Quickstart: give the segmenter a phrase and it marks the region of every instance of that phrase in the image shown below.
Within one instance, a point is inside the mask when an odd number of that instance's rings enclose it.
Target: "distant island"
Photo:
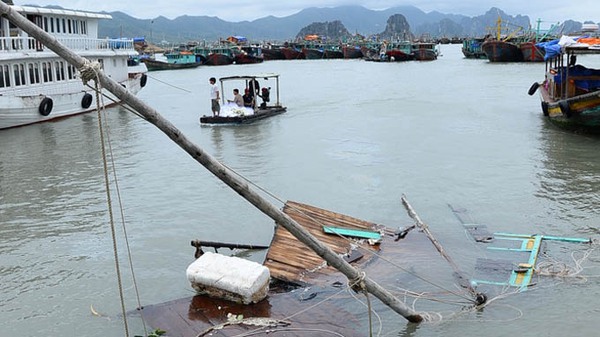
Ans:
[[[446,14],[435,11],[427,13],[414,6],[399,6],[383,10],[371,10],[361,6],[340,6],[331,8],[321,8],[311,7],[289,16],[279,18],[270,16],[251,21],[233,22],[224,21],[216,17],[184,15],[171,20],[162,16],[152,19],[138,19],[121,12],[109,12],[113,20],[101,20],[99,26],[99,36],[114,37],[143,37],[154,44],[167,43],[181,43],[189,41],[213,41],[233,35],[245,36],[251,41],[286,41],[294,39],[302,29],[314,23],[339,21],[351,33],[366,36],[382,32],[388,19],[393,15],[400,14],[405,17],[414,36],[427,36],[432,38],[479,37],[484,36],[494,29],[499,18],[505,23],[513,27],[520,27],[525,30],[537,28],[538,23],[523,15],[509,15],[499,8],[493,7],[481,15],[472,17],[454,14]],[[552,24],[560,26],[556,29],[564,34],[580,31],[583,24],[592,22],[578,22],[565,18],[565,21],[552,23],[542,22],[540,29],[548,29]],[[56,6],[47,6],[53,8],[61,8]]]

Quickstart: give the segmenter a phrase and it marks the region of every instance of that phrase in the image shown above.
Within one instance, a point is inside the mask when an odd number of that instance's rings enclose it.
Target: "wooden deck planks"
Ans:
[[[272,277],[286,281],[302,283],[311,282],[307,278],[307,271],[313,270],[323,265],[324,260],[297,239],[282,226],[278,226],[276,230],[264,264],[269,268]],[[356,245],[358,241],[331,234],[324,233],[322,226],[328,226],[364,230],[375,230],[379,227],[376,224],[312,206],[288,200],[284,206],[283,211],[306,229],[320,241],[339,254],[346,254],[350,252],[352,244]],[[331,273],[331,266],[320,270],[314,276]],[[365,248],[375,251],[380,247],[361,244]]]

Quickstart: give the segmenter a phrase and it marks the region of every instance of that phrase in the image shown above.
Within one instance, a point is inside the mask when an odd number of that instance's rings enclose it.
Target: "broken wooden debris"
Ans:
[[[218,253],[217,248],[229,248],[230,250],[237,249],[251,249],[249,250],[258,249],[268,249],[268,246],[258,245],[243,244],[231,243],[227,243],[207,241],[195,240],[191,240],[191,246],[196,247],[195,255],[194,253],[195,258],[199,258],[204,252],[200,247],[210,247],[214,248],[216,254]]]
[[[323,226],[323,230],[325,233],[357,238],[369,239],[374,240],[381,240],[381,235],[379,232],[362,230],[353,229],[337,227]]]

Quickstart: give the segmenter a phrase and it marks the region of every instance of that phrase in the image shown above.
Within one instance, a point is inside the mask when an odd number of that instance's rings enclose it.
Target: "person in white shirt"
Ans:
[[[220,110],[220,103],[219,105],[220,94],[218,86],[216,84],[216,78],[212,77],[209,80],[210,85],[210,89],[211,107],[213,114],[213,116],[219,116]]]

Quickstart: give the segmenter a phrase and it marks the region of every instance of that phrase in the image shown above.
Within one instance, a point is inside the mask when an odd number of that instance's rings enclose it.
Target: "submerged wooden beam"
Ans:
[[[195,258],[199,258],[204,253],[200,247],[210,247],[215,248],[215,253],[217,250],[217,248],[241,249],[268,249],[268,246],[258,245],[239,244],[233,243],[227,243],[206,241],[196,240],[191,240],[191,246],[196,247],[195,255],[194,253]]]
[[[364,288],[388,306],[411,322],[421,322],[423,317],[394,296],[387,290],[352,266],[328,247],[324,245],[292,219],[251,188],[248,184],[232,171],[218,161],[189,139],[169,121],[164,118],[154,109],[130,93],[113,80],[100,71],[97,75],[99,83],[111,92],[123,102],[133,108],[149,122],[153,124],[208,170],[261,211],[286,229],[320,256],[330,265],[337,269],[353,282],[359,279]],[[89,61],[62,46],[55,38],[48,34],[3,2],[0,2],[0,13],[6,17],[13,23],[40,41],[71,64],[81,70],[88,66]]]
[[[438,251],[446,261],[450,264],[454,271],[457,276],[461,279],[466,279],[465,274],[460,270],[458,266],[450,256],[446,252],[441,244],[437,240],[433,235],[429,229],[428,225],[422,221],[418,215],[414,210],[404,195],[400,198],[409,215],[415,221],[417,226],[423,231]],[[475,298],[474,302],[478,305],[485,303],[487,301],[487,297],[485,294],[477,292],[471,284],[471,282],[467,282],[463,284]]]

